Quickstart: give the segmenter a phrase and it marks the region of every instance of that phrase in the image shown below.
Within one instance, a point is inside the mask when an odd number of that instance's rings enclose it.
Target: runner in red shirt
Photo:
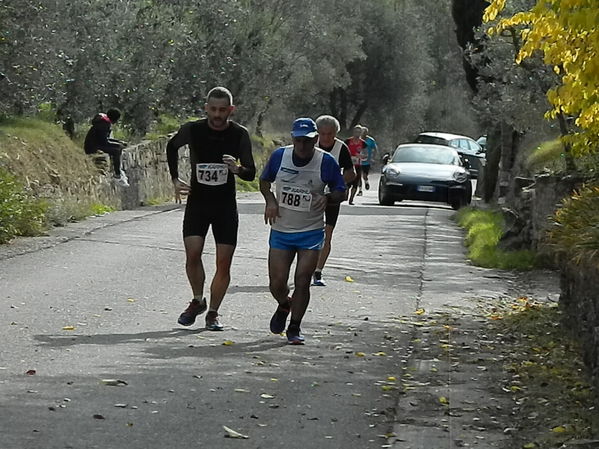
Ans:
[[[345,141],[346,144],[349,150],[356,173],[356,177],[353,182],[348,185],[351,187],[349,202],[350,206],[354,204],[353,200],[359,188],[362,175],[361,166],[361,154],[366,148],[366,142],[361,137],[363,129],[360,125],[356,125],[353,129],[353,136]]]

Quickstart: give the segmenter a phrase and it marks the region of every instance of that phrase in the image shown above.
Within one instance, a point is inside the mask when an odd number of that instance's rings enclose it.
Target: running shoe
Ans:
[[[320,272],[314,272],[312,286],[326,286],[326,284],[322,278],[322,273]]]
[[[370,185],[369,182],[366,182],[365,185],[365,189],[368,190],[370,189]]]
[[[363,194],[362,190],[358,191],[358,192],[356,196],[362,196]]]
[[[122,187],[128,187],[131,185],[128,183],[128,179],[125,174],[120,174],[122,175],[118,177],[114,177],[115,182]]]
[[[206,299],[204,297],[201,301],[197,299],[193,299],[190,303],[186,310],[180,315],[178,319],[178,323],[184,326],[188,326],[192,325],[195,321],[197,316],[198,315],[206,311],[207,307]]]
[[[279,304],[277,308],[270,321],[270,329],[272,333],[276,334],[280,334],[285,330],[287,318],[290,312],[291,304],[290,305],[291,299],[289,297],[287,307],[283,307]]]
[[[302,345],[305,343],[305,339],[301,333],[299,326],[289,326],[286,333],[288,345]]]
[[[224,327],[219,321],[218,318],[218,313],[213,311],[210,311],[206,316],[206,329],[212,331],[222,331]]]

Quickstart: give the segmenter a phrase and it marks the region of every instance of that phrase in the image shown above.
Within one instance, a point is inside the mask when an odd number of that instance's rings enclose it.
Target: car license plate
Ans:
[[[435,188],[434,186],[427,186],[419,185],[421,186],[417,186],[417,191],[420,192],[434,192]]]

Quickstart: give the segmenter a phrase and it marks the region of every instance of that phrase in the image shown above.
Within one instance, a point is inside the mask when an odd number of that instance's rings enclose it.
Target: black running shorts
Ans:
[[[361,168],[362,174],[366,176],[368,176],[370,171],[370,165],[362,165]]]
[[[235,204],[223,205],[212,205],[195,201],[190,197],[187,202],[185,212],[183,223],[183,237],[198,236],[205,238],[208,232],[209,227],[212,226],[212,231],[216,244],[224,244],[236,246],[239,220],[237,209]]]
[[[338,218],[340,211],[340,204],[332,204],[327,206],[325,210],[325,225],[328,226],[335,227],[338,220]]]

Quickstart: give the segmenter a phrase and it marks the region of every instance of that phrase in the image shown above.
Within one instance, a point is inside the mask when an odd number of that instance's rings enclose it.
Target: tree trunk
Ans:
[[[264,106],[258,114],[257,119],[255,132],[258,136],[262,138],[263,136],[263,130],[264,118],[272,103],[272,97],[269,97],[267,101]]]
[[[497,124],[490,128],[487,142],[486,165],[484,170],[483,185],[483,200],[488,203],[493,201],[497,184],[499,169],[499,164],[501,157],[501,146],[502,141],[501,136],[501,124]]]
[[[368,107],[368,102],[366,99],[359,107],[354,115],[354,117],[352,121],[351,120],[350,128],[352,128],[355,126],[359,124],[363,115],[367,109]]]
[[[565,156],[566,170],[570,173],[576,172],[576,166],[573,155],[572,156],[571,145],[568,143],[563,143]],[[570,134],[568,124],[566,118],[562,112],[557,116],[562,138]]]

